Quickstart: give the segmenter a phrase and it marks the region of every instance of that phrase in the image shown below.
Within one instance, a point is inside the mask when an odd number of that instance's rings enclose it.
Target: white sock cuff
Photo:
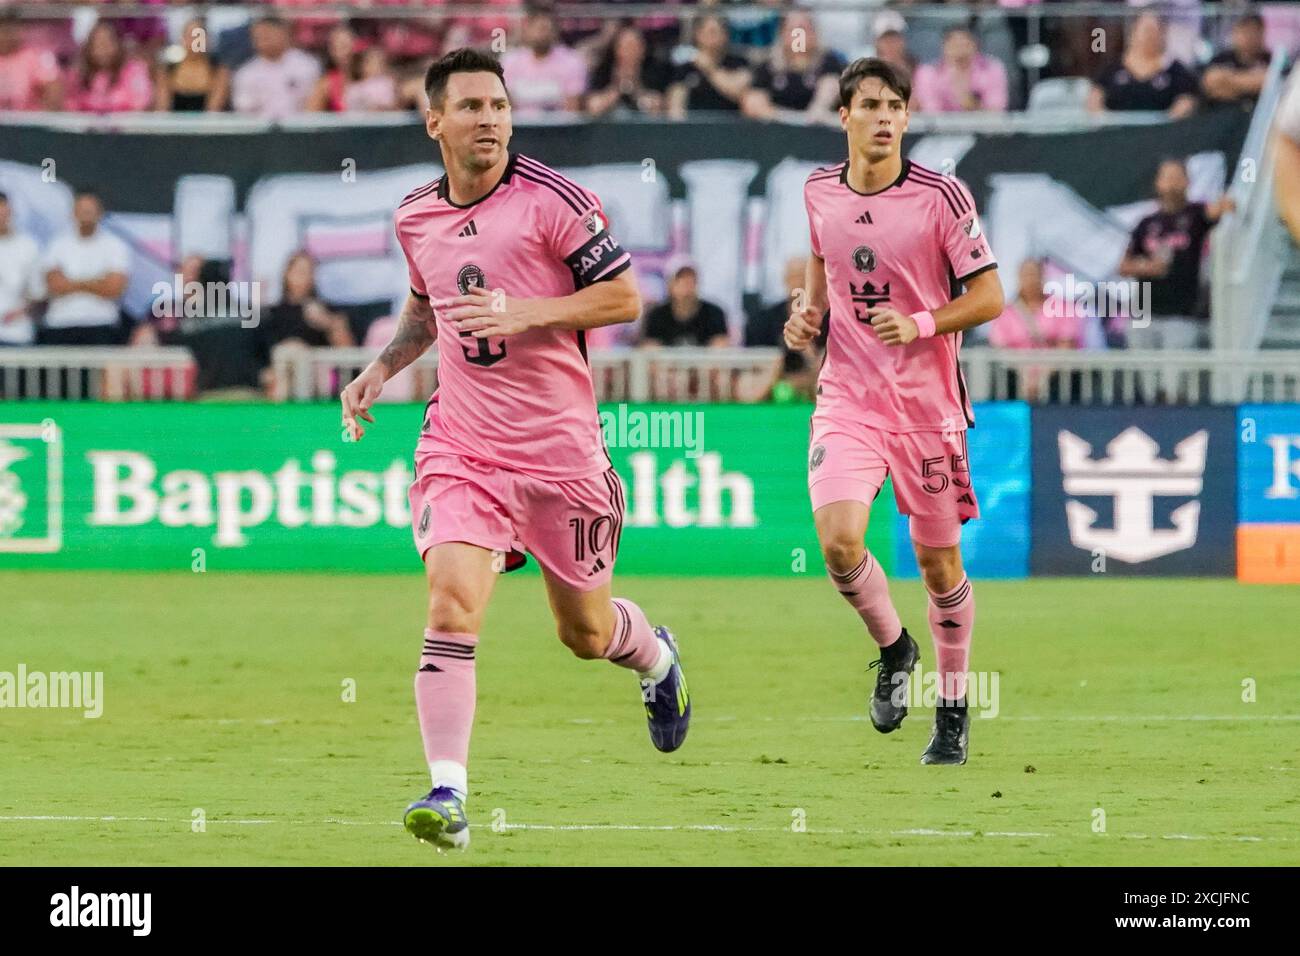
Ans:
[[[659,647],[659,656],[650,671],[637,674],[642,679],[647,679],[657,683],[669,673],[672,665],[672,653],[666,641],[656,637]]]
[[[451,760],[437,760],[429,763],[429,767],[433,788],[445,787],[451,789],[457,793],[463,801],[468,798],[467,779],[467,769],[458,762]]]

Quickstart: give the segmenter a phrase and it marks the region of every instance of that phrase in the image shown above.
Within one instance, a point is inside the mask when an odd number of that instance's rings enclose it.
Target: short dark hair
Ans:
[[[887,87],[897,93],[905,104],[909,103],[912,90],[910,79],[902,72],[886,61],[872,57],[863,57],[851,62],[842,73],[839,80],[840,92],[840,105],[850,109],[853,97],[861,81],[868,78],[877,78]]]
[[[449,77],[456,73],[489,72],[495,74],[505,86],[503,66],[492,53],[472,48],[462,48],[453,51],[434,61],[426,71],[424,87],[431,105],[440,104],[444,98]]]
[[[74,192],[74,201],[84,198],[89,198],[94,200],[102,206],[103,204],[102,199],[96,191],[90,188],[77,188]]]
[[[4,192],[0,190],[0,204],[6,204],[10,202],[8,195]]]
[[[1262,30],[1266,27],[1262,15],[1256,12],[1249,12],[1239,18],[1233,25],[1234,27],[1248,25],[1256,27]]]
[[[269,13],[258,17],[254,20],[253,25],[257,25],[270,26],[282,29],[288,29],[288,21],[277,13]]]

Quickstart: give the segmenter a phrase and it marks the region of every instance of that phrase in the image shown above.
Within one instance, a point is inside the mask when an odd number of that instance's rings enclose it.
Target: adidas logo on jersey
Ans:
[[[475,222],[471,219],[469,223],[456,235],[461,238],[468,237],[472,237],[478,235],[478,231]]]
[[[874,224],[869,211],[866,211],[854,221],[859,224]]]

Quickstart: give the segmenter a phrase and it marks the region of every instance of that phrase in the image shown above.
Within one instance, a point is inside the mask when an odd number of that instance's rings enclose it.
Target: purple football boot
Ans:
[[[641,680],[642,699],[645,705],[651,739],[655,747],[662,752],[672,752],[679,748],[685,740],[691,717],[691,701],[681,664],[679,651],[673,634],[666,627],[654,626],[655,636],[667,644],[672,654],[672,664],[667,674],[658,683],[645,678]]]
[[[441,851],[448,848],[463,849],[468,847],[470,835],[469,826],[462,800],[449,788],[441,787],[433,790],[424,798],[411,804],[404,814],[404,828],[418,839],[433,845]]]

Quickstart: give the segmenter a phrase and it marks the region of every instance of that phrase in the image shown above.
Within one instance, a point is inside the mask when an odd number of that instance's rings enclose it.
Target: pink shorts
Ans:
[[[810,441],[809,488],[814,511],[835,501],[854,500],[871,505],[888,475],[892,477],[898,512],[909,516],[912,540],[931,547],[949,547],[960,543],[961,525],[980,514],[968,467],[966,431],[893,433],[858,425],[849,425],[814,416]]]
[[[446,542],[463,542],[507,555],[503,571],[513,570],[525,564],[524,551],[532,554],[544,569],[575,590],[588,591],[610,582],[623,524],[624,498],[622,483],[614,469],[587,478],[549,482],[482,461],[428,449],[429,437],[424,435],[417,446],[415,458],[416,477],[408,491],[414,540],[422,561],[429,547]]]

